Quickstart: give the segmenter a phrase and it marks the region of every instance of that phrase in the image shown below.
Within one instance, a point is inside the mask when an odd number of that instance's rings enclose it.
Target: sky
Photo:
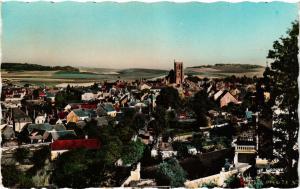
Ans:
[[[146,68],[167,69],[172,68],[174,59],[184,62],[184,67],[220,63],[256,64],[265,65],[268,50],[272,49],[273,41],[285,35],[292,22],[298,18],[298,4],[276,2],[266,3],[228,3],[224,2],[212,3],[173,3],[169,2],[151,3],[132,2],[128,3],[118,3],[110,2],[94,3],[62,2],[58,3],[42,2],[29,3],[23,2],[3,2],[2,7],[2,62],[8,62],[31,63],[45,65],[65,65],[104,68]]]

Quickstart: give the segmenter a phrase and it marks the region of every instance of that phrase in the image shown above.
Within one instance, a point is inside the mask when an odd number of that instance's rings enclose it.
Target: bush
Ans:
[[[174,187],[178,187],[183,186],[186,179],[186,176],[187,174],[181,166],[177,160],[173,158],[159,164],[156,180],[159,185],[168,185]]]
[[[236,176],[238,175],[234,175],[230,177],[226,180],[225,179],[226,187],[229,188],[239,188],[240,186],[240,182],[238,177]]]
[[[91,150],[81,149],[76,150],[72,150],[64,153],[59,156],[54,165],[53,177],[53,183],[59,187],[83,188],[90,187],[97,187],[101,186],[101,182],[105,179],[104,176],[105,172],[104,165],[100,159],[96,158],[96,152]]]
[[[217,184],[210,181],[211,182],[205,183],[203,183],[201,187],[203,188],[204,187],[209,188],[213,188],[219,186]]]
[[[31,158],[31,159],[35,166],[36,166],[40,167],[44,165],[46,159],[50,158],[50,150],[48,146],[46,146],[34,152],[32,157]]]
[[[142,158],[145,147],[143,143],[139,140],[135,141],[137,142],[132,141],[127,145],[124,147],[122,157],[123,162],[126,166],[126,164],[131,164],[135,163]]]
[[[28,188],[29,187],[33,187],[34,185],[30,177],[26,175],[17,169],[15,165],[2,165],[1,169],[2,177],[2,181],[4,186],[7,187],[20,187],[24,188],[24,187]]]
[[[174,151],[175,149],[178,153],[178,156],[181,158],[187,157],[188,155],[188,153],[187,144],[182,142],[176,141],[175,140],[172,144]]]
[[[25,159],[29,157],[28,156],[30,152],[27,148],[17,148],[17,149],[16,151],[13,155],[17,162],[18,161],[20,163],[24,162]]]

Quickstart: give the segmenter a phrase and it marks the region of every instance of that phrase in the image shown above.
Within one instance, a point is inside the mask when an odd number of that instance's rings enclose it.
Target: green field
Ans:
[[[53,85],[61,83],[69,83],[73,82],[78,83],[94,82],[108,80],[108,81],[117,80],[135,80],[143,78],[146,79],[150,79],[165,76],[168,74],[169,70],[151,69],[136,68],[126,69],[121,69],[95,68],[80,67],[78,71],[69,70],[47,71],[31,71],[25,70],[11,71],[1,70],[1,78],[6,79],[22,83],[30,83],[40,85]],[[216,78],[225,77],[233,75],[240,77],[245,75],[249,77],[258,76],[256,77],[261,77],[264,70],[264,66],[253,65],[245,64],[247,65],[239,64],[218,64],[214,65],[208,65],[192,67],[185,68],[185,75],[193,75],[201,77],[207,77]]]
[[[252,77],[254,76],[261,77],[265,68],[265,67],[259,65],[243,64],[216,64],[214,65],[205,65],[199,66],[189,67],[185,69],[185,74],[194,75],[196,75],[202,77],[225,77],[233,75],[240,77],[245,75],[248,77]]]
[[[117,70],[113,69],[91,68],[80,68],[80,72],[72,71],[14,71],[9,71],[1,70],[1,78],[7,79],[18,82],[23,83],[41,84],[52,85],[60,83],[73,82],[92,82],[108,80],[134,80],[144,78],[149,79],[166,75],[169,72],[165,70],[147,69],[129,69]]]

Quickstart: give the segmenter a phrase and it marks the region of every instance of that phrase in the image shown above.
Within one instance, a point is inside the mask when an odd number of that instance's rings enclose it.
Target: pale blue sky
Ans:
[[[195,66],[204,64],[225,63],[245,63],[265,65],[266,57],[268,49],[272,48],[273,41],[284,35],[287,29],[291,26],[291,22],[297,19],[298,4],[273,2],[267,3],[184,3],[177,4],[165,2],[152,4],[135,2],[118,4],[113,2],[95,3],[87,3],[65,2],[58,3],[42,2],[31,3],[19,2],[4,2],[2,6],[3,29],[2,42],[3,62],[25,62],[46,65],[65,65],[116,68],[140,67],[147,68],[171,68],[174,58],[183,61],[185,66]]]

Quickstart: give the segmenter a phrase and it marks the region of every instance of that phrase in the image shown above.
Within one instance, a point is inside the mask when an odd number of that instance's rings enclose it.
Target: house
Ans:
[[[97,99],[100,100],[104,100],[105,98],[109,98],[110,97],[110,93],[104,92],[98,92],[97,95]]]
[[[158,155],[159,152],[163,160],[164,159],[169,158],[177,155],[177,151],[174,151],[172,146],[171,143],[172,142],[163,142],[161,137],[160,139],[159,137],[156,147],[151,150],[151,156],[154,157]]]
[[[37,124],[41,124],[45,123],[47,117],[46,113],[45,115],[40,115],[35,118],[35,123]]]
[[[31,142],[31,143],[36,142],[43,142],[47,140],[50,141],[49,137],[51,133],[51,132],[55,131],[59,132],[67,130],[66,129],[66,127],[62,124],[51,125],[48,123],[45,123],[41,124],[29,124],[26,128],[29,134],[29,138]]]
[[[70,111],[72,107],[71,106],[70,104],[69,104],[65,106],[64,110],[66,111]]]
[[[21,110],[17,108],[14,108],[13,111],[13,117],[15,125],[15,130],[16,132],[20,132],[23,128],[26,125],[32,123],[32,122],[31,118],[27,115]]]
[[[81,100],[84,101],[90,101],[95,100],[97,95],[91,92],[87,92],[81,95]]]
[[[147,145],[152,143],[154,141],[153,136],[151,136],[150,132],[143,129],[140,129],[138,133],[138,137],[140,138],[143,143]]]
[[[161,157],[164,159],[170,158],[177,155],[177,151],[175,151],[172,149],[165,149],[161,151],[160,150]]]
[[[1,103],[7,108],[20,108],[21,106],[21,101],[6,101]]]
[[[98,104],[97,106],[96,113],[98,117],[106,116],[107,114],[106,110],[105,109],[103,104]]]
[[[5,102],[20,101],[24,98],[25,94],[25,92],[21,93],[16,93],[18,94],[13,93],[12,95],[8,96],[5,98]]]
[[[33,143],[37,143],[44,142],[44,139],[45,141],[48,137],[48,135],[45,130],[41,130],[35,129],[29,134],[29,138],[32,144]]]
[[[47,130],[51,130],[53,127],[48,123],[44,123],[40,124],[30,124],[26,126],[26,130],[28,131],[28,136],[30,140],[31,143],[43,142],[47,137],[48,136],[44,135]],[[24,129],[25,131],[25,128]]]
[[[90,117],[89,113],[81,109],[74,109],[76,110],[72,110],[67,116],[67,123],[72,122],[76,123],[80,120],[85,120],[89,118],[90,118]]]
[[[50,145],[51,149],[51,160],[52,160],[56,159],[59,155],[70,150],[75,149],[79,149],[83,148],[86,149],[95,150],[100,149],[101,145],[99,140],[97,139],[75,139],[71,140],[56,140]]]
[[[188,145],[187,148],[188,153],[192,155],[196,155],[198,152],[196,148],[192,146]]]
[[[15,133],[13,129],[12,125],[7,125],[1,128],[2,140],[10,140],[15,138]]]
[[[120,108],[125,106],[128,102],[129,101],[129,97],[128,96],[130,95],[126,94],[122,96],[121,97],[117,103],[114,105],[118,105]]]
[[[57,114],[59,119],[61,120],[65,120],[68,114],[68,112],[66,111],[60,111],[62,112],[58,112],[58,114]]]
[[[213,97],[215,101],[225,92],[222,90],[220,90],[214,94]]]
[[[230,92],[236,99],[238,97],[241,92],[239,89],[235,88],[234,88],[230,90]]]
[[[143,90],[147,89],[151,89],[151,86],[150,86],[145,83],[144,83],[140,85],[139,85],[138,89],[142,91]]]
[[[47,97],[47,96],[46,92],[42,91],[39,93],[39,97],[42,98]]]
[[[217,92],[214,96],[214,100],[218,102],[220,107],[222,108],[223,107],[228,105],[229,103],[240,104],[240,103],[230,92],[226,91],[221,91]]]
[[[77,138],[76,134],[74,130],[56,130],[52,129],[54,130],[48,131],[46,132],[50,134],[49,136],[51,141],[54,142],[56,140],[65,139],[69,138],[67,139],[73,139]]]
[[[47,99],[50,99],[51,103],[55,103],[55,94],[47,92],[46,91],[46,95]]]
[[[97,104],[95,103],[84,103],[79,106],[83,109],[96,109],[97,108]]]
[[[34,130],[40,130],[49,131],[53,129],[53,125],[48,124],[50,123],[37,124],[31,123],[33,124],[28,124],[24,129],[26,128],[28,131],[28,133],[32,133]]]
[[[104,103],[103,106],[104,104],[104,108],[107,113],[107,115],[111,116],[112,117],[116,117],[117,112],[114,107],[112,103]]]

